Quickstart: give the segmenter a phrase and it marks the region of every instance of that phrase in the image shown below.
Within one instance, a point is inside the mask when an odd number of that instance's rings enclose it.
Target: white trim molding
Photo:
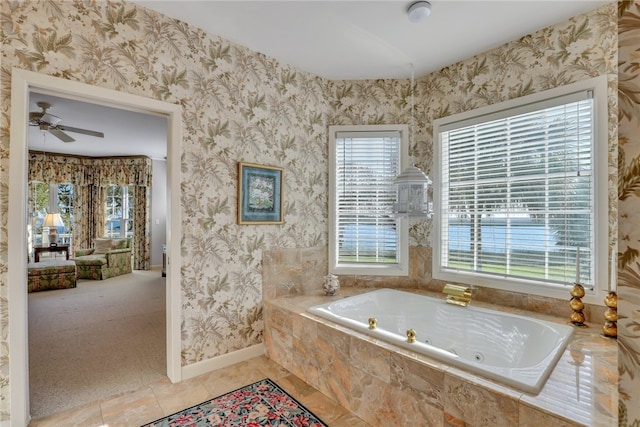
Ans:
[[[232,365],[241,362],[266,354],[265,348],[265,344],[257,344],[252,346],[219,356],[215,357],[189,365],[182,367],[182,379],[186,380],[215,370],[224,368]]]
[[[27,177],[28,165],[27,123],[30,91],[35,91],[122,109],[167,117],[167,129],[167,248],[166,324],[167,328],[167,375],[172,382],[181,381],[181,337],[180,333],[181,311],[180,275],[181,257],[180,253],[181,219],[180,188],[180,162],[182,138],[182,106],[140,96],[42,74],[17,68],[12,68],[11,107],[8,239],[9,252],[8,256],[9,338],[10,409],[12,426],[23,426],[29,423],[28,324],[26,242]]]

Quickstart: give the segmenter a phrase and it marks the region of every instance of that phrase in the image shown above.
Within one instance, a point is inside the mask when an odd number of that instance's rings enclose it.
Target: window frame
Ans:
[[[496,275],[481,275],[471,272],[459,272],[443,271],[441,256],[442,234],[441,212],[442,188],[442,159],[440,129],[453,123],[472,120],[485,116],[487,121],[492,120],[491,115],[508,110],[516,110],[528,104],[543,102],[550,99],[581,91],[592,90],[594,110],[593,118],[594,130],[592,141],[594,212],[594,228],[592,255],[591,259],[593,284],[593,288],[587,288],[583,301],[588,303],[602,305],[604,297],[608,291],[608,270],[609,266],[608,239],[608,93],[607,76],[604,75],[484,107],[435,120],[433,132],[434,150],[433,166],[434,176],[434,219],[432,273],[434,279],[481,286],[496,289],[549,297],[566,299],[573,283],[560,286],[532,279],[500,278]]]
[[[59,234],[60,239],[67,238],[68,242],[60,243],[71,246],[73,241],[74,212],[75,190],[73,183],[67,182],[57,182],[48,183],[36,180],[33,180],[28,182],[29,193],[29,197],[33,199],[33,210],[29,215],[27,219],[30,234],[29,241],[31,246],[40,246],[44,245],[44,234],[42,223],[47,213],[58,213],[62,215],[65,224],[62,233]],[[46,192],[47,196],[47,204],[41,216],[38,211],[44,207],[37,204],[36,186],[42,186],[47,188]],[[71,190],[69,196],[68,212],[64,212],[61,208],[61,197],[60,186],[69,186]],[[40,241],[38,244],[38,237],[40,237]],[[69,235],[64,237],[60,235]]]
[[[400,133],[400,172],[409,164],[408,147],[408,138],[409,126],[402,124],[393,125],[337,125],[329,126],[329,193],[328,197],[329,217],[329,273],[341,275],[365,275],[388,276],[409,276],[409,252],[408,221],[403,218],[396,218],[398,234],[397,263],[376,263],[338,262],[337,213],[336,169],[337,163],[336,137],[338,133],[349,132],[367,133],[384,132],[391,132],[395,131]]]
[[[133,238],[135,224],[132,218],[129,217],[129,211],[132,205],[133,191],[133,185],[123,184],[109,184],[105,192],[105,206],[104,204],[105,213],[104,230],[103,235],[112,238]],[[112,189],[119,189],[120,193],[119,197],[121,205],[120,209],[123,214],[109,221],[109,201],[117,196],[107,194]],[[115,221],[120,221],[120,229],[118,235],[110,232],[109,227],[109,223]],[[128,224],[131,223],[132,227],[130,233],[128,230]],[[126,234],[132,234],[129,236]]]

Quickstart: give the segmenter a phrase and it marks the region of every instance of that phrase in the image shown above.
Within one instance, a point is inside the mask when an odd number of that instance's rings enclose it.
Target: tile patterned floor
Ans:
[[[267,377],[273,380],[331,427],[368,427],[366,423],[301,380],[265,356],[262,356],[174,384],[167,379],[153,383],[145,388],[91,403],[79,408],[31,421],[29,427],[69,426],[88,427],[122,427],[139,426],[191,406]]]

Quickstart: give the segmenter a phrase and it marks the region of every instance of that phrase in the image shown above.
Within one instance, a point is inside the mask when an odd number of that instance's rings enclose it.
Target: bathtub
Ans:
[[[443,300],[408,292],[389,289],[380,289],[308,308],[308,312],[387,342],[391,343],[483,377],[500,382],[525,392],[538,394],[564,350],[574,329],[567,325],[471,306],[461,307],[448,304]],[[406,332],[409,328],[416,331],[416,340],[412,343],[408,342]],[[369,318],[375,318],[377,325],[373,330],[369,326]]]

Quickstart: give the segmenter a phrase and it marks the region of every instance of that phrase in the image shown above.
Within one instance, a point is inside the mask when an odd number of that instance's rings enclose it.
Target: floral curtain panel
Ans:
[[[146,270],[150,269],[150,222],[150,186],[144,186],[136,185],[134,188],[134,195],[135,205],[133,215],[134,224],[136,224],[134,228],[135,237],[133,242],[134,260],[133,269]]]
[[[91,222],[88,227],[89,235],[89,241],[84,246],[84,248],[92,247],[93,238],[99,237],[103,237],[103,231],[105,228],[105,209],[106,195],[105,187],[91,185],[88,187],[90,194],[90,201],[89,208],[91,212]]]
[[[82,186],[87,185],[86,177],[87,173],[87,166],[91,166],[91,159],[82,157],[72,156],[64,156],[51,153],[29,151],[29,162],[28,175],[29,181],[39,181],[47,183],[52,182],[68,182],[74,184],[74,186]]]
[[[146,157],[117,157],[113,158],[95,158],[92,165],[93,169],[92,185],[97,186],[106,186],[114,184],[121,185],[131,185],[147,187],[151,187],[152,173],[152,160]]]
[[[91,159],[77,156],[65,156],[49,153],[29,151],[28,182],[37,181],[47,183],[53,182],[58,183],[71,183],[74,187],[74,223],[71,228],[72,236],[72,252],[86,246],[87,242],[91,242],[89,222],[90,212],[86,203],[86,196],[90,167]],[[30,199],[30,212],[33,211],[33,201]]]
[[[29,181],[54,182],[60,183],[67,182],[74,184],[74,202],[73,251],[91,246],[93,238],[102,236],[105,224],[104,210],[105,202],[105,188],[109,185],[134,185],[135,190],[134,199],[134,268],[146,270],[150,268],[150,190],[152,179],[152,160],[144,156],[98,158],[52,154],[54,153],[29,152]]]

